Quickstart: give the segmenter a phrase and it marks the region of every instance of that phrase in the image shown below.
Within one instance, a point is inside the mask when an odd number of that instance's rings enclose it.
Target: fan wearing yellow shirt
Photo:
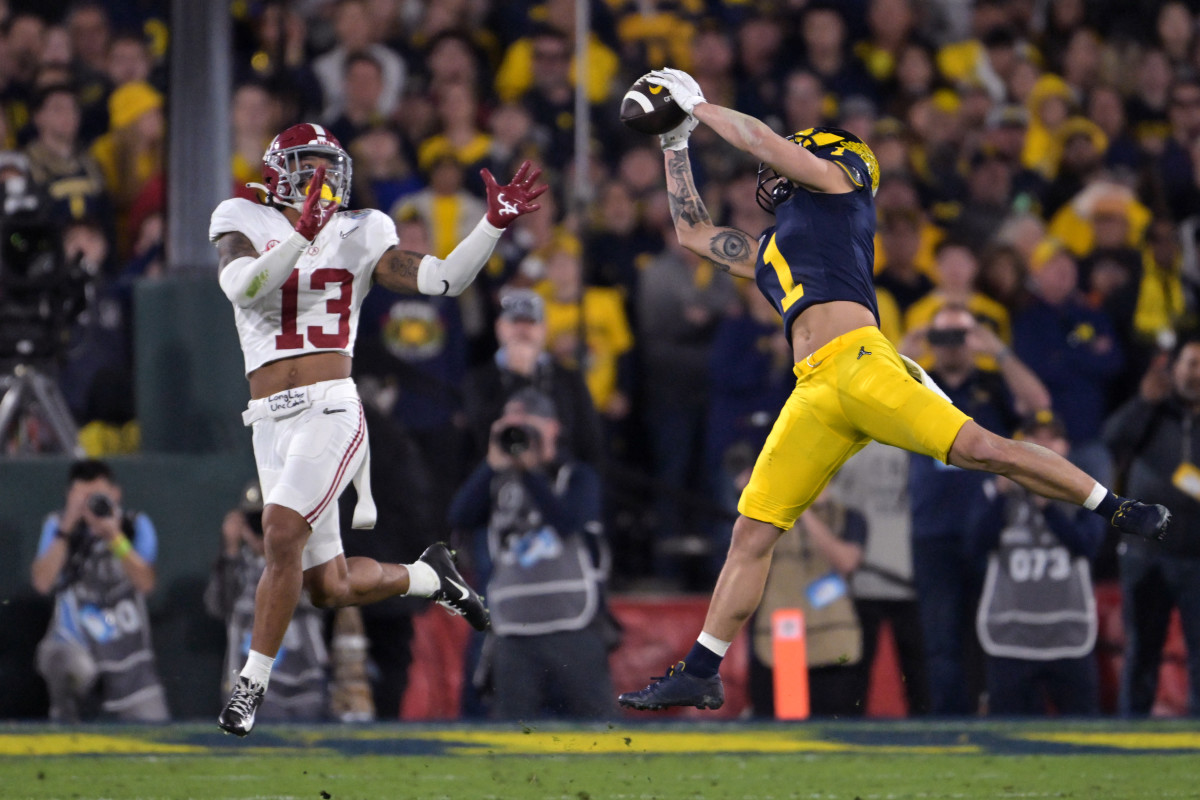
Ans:
[[[625,417],[629,409],[627,378],[629,371],[622,366],[632,349],[633,341],[621,294],[618,289],[584,286],[582,265],[577,247],[561,246],[550,255],[546,264],[546,279],[535,288],[544,299],[547,330],[547,349],[562,365],[581,369],[596,408],[603,416],[616,419]]]

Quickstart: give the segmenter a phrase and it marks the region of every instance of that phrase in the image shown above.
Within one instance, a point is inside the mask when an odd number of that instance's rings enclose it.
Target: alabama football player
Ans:
[[[278,134],[265,152],[262,166],[264,203],[237,198],[224,201],[213,211],[209,233],[219,252],[219,285],[232,303],[252,398],[242,420],[252,429],[254,451],[265,504],[263,518],[267,565],[257,590],[250,654],[218,723],[222,729],[242,737],[249,733],[268,684],[272,665],[303,587],[318,606],[360,605],[399,595],[428,597],[465,618],[478,631],[490,626],[487,608],[454,567],[453,553],[442,543],[434,544],[414,564],[391,564],[343,555],[336,500],[352,479],[358,491],[353,527],[373,527],[375,515],[369,484],[369,455],[362,406],[350,374],[360,307],[373,282],[397,292],[458,295],[470,284],[491,254],[504,229],[519,216],[539,210],[535,200],[547,187],[537,184],[540,172],[525,161],[509,184],[500,186],[487,169],[481,172],[487,191],[487,214],[445,259],[401,249],[392,219],[377,210],[347,211],[352,179],[352,160],[334,136],[316,124],[297,124]]]

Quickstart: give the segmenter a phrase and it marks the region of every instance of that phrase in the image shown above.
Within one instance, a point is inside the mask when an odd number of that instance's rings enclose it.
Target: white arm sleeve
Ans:
[[[286,281],[301,256],[311,243],[295,231],[291,236],[256,258],[244,257],[236,259],[225,266],[220,273],[218,282],[229,300],[239,307],[247,308],[281,287]]]
[[[489,259],[503,231],[490,224],[485,216],[444,260],[428,255],[423,258],[418,269],[417,280],[419,293],[429,295],[444,295],[457,296],[466,289]]]

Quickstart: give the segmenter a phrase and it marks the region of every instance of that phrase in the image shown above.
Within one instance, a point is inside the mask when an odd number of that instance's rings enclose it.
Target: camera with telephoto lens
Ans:
[[[966,342],[967,328],[948,328],[946,329],[933,329],[928,331],[927,336],[927,340],[930,345],[951,347],[963,345]]]
[[[496,442],[505,453],[511,456],[518,456],[535,446],[539,440],[538,430],[528,425],[510,425],[499,430],[496,435]]]
[[[113,515],[115,508],[113,500],[107,495],[100,492],[96,492],[87,497],[86,503],[87,507],[92,514],[99,518],[107,518]]]
[[[13,163],[10,159],[0,158],[0,171],[10,176],[0,181],[0,292],[0,360],[57,359],[66,351],[72,324],[87,306],[86,291],[90,278],[79,257],[68,259],[63,248],[63,230],[54,220],[27,175],[11,175],[15,169],[29,170],[26,162]]]

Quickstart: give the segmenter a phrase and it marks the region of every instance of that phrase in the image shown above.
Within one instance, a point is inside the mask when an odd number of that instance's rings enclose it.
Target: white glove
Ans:
[[[694,117],[689,115],[677,126],[666,133],[660,135],[660,145],[662,150],[682,150],[688,148],[688,140],[691,133],[700,122]]]
[[[653,84],[662,86],[668,90],[675,103],[691,116],[696,105],[706,101],[698,84],[693,77],[683,71],[670,68],[651,71],[647,76],[647,81]]]

